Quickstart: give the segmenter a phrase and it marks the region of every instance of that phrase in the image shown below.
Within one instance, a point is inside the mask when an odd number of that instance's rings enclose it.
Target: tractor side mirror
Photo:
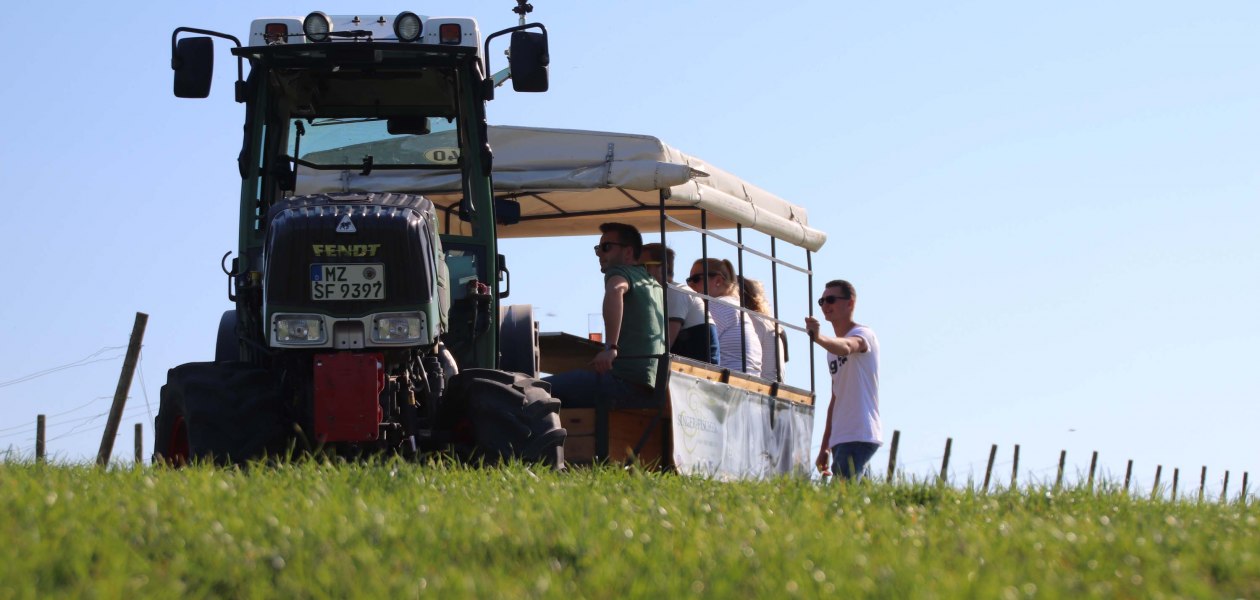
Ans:
[[[499,225],[511,225],[519,223],[521,219],[521,206],[519,202],[513,199],[499,198],[495,198],[494,203],[495,208],[496,220]]]
[[[510,38],[509,61],[513,90],[520,92],[544,92],[548,90],[549,56],[547,38],[545,31],[541,33],[526,31],[513,31]]]
[[[210,92],[213,72],[213,42],[211,37],[191,37],[178,40],[173,53],[171,65],[174,71],[174,96],[182,98],[207,98]]]

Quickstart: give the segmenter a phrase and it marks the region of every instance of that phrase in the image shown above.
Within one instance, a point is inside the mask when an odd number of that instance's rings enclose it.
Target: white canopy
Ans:
[[[707,225],[709,229],[731,228],[737,223],[814,252],[825,243],[826,234],[808,226],[807,211],[737,177],[676,150],[652,136],[588,131],[502,126],[490,126],[489,139],[494,155],[492,175],[496,197],[516,199],[521,205],[521,222],[498,227],[501,238],[593,234],[601,223],[613,220],[633,224],[645,233],[659,231],[661,198],[664,194],[667,215],[699,228],[701,210],[707,211]],[[395,170],[376,169],[363,176],[360,170],[319,170],[299,166],[296,194],[363,191],[422,193],[450,215],[463,195],[458,171],[423,169]],[[438,148],[457,148],[450,132],[385,140],[357,150],[380,157],[392,153],[414,154]],[[468,224],[451,215],[442,226],[449,233],[469,233]]]

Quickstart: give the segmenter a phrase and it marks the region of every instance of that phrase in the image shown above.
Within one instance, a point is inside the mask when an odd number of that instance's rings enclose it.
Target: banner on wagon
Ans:
[[[676,372],[671,374],[669,386],[672,406],[673,444],[674,461],[679,473],[711,476],[720,479],[756,479],[788,474],[807,476],[811,473],[813,458],[810,452],[813,422],[813,407],[781,400],[730,385],[722,384]]]

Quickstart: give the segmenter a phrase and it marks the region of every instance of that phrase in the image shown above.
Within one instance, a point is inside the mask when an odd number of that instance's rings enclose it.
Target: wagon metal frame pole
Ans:
[[[704,276],[701,286],[704,294],[706,297],[702,299],[705,312],[706,315],[711,315],[710,308],[710,301],[708,297],[711,293],[709,286],[708,240],[707,211],[702,209],[700,213],[701,243],[701,263],[703,267],[702,271]],[[712,348],[717,342],[713,337],[715,328],[705,327],[706,344],[706,348]]]
[[[813,305],[813,277],[812,254],[807,248],[806,252],[807,280],[808,293],[807,302],[807,313],[810,318],[814,316]],[[815,347],[814,340],[812,337],[809,341],[810,387],[811,394],[817,396],[815,377]]]
[[[657,390],[664,393],[656,396],[660,401],[657,413],[646,428],[634,448],[634,456],[640,456],[642,450],[657,427],[666,428],[662,422],[666,409],[669,384],[672,376],[670,365],[670,356],[671,350],[668,344],[669,300],[669,286],[671,285],[672,263],[669,259],[669,248],[666,241],[667,220],[666,209],[667,192],[663,190],[659,193],[660,252],[659,258],[662,277],[662,331],[666,337],[663,351],[657,360]],[[669,435],[661,435],[661,457],[669,456],[671,440]]]
[[[778,336],[781,329],[778,323],[780,316],[778,294],[778,283],[777,268],[778,264],[776,260],[771,260],[772,307],[775,324],[774,363],[776,367],[776,381],[781,382],[785,381],[784,371],[786,370],[786,357],[780,357],[780,345]],[[770,236],[770,252],[772,259],[777,259],[776,237]],[[786,330],[783,330],[784,334],[783,352],[787,352],[786,339]],[[783,369],[778,368],[783,365]]]
[[[46,418],[45,414],[38,414],[37,419],[35,453],[36,462],[44,462],[46,449],[45,442]]]
[[[661,191],[659,195],[660,237],[661,249],[659,259],[661,263],[660,266],[664,281],[662,288],[663,314],[662,331],[668,332],[669,309],[668,294],[668,287],[672,281],[671,264],[668,259],[669,251],[666,239],[667,220],[666,215],[666,191]],[[670,348],[666,346],[664,354],[668,355]],[[668,345],[668,333],[665,339]]]
[[[737,259],[737,278],[736,285],[741,307],[746,296],[743,289],[744,275],[743,252],[744,254],[742,227],[741,223],[736,223]],[[741,371],[748,374],[748,355],[747,351],[749,342],[747,338],[745,324],[749,318],[743,311],[738,312],[741,346]]]
[[[148,318],[146,313],[137,312],[124,362],[109,415],[106,424],[97,458],[97,464],[101,466],[107,465],[111,456],[114,442],[137,363]]]
[[[894,430],[893,436],[890,449],[888,470],[887,473],[887,481],[892,482],[895,473],[900,434],[900,430]]]
[[[987,463],[983,487],[983,493],[987,493],[989,488],[991,475],[994,464],[998,446],[995,444],[991,444],[991,449]]]

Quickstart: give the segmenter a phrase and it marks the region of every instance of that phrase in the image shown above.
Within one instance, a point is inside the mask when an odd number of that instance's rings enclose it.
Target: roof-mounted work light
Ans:
[[[303,22],[303,30],[309,42],[325,42],[329,40],[332,27],[331,19],[324,13],[319,11],[315,11],[306,16]]]
[[[456,23],[444,23],[439,26],[439,44],[456,45],[461,44],[462,32],[461,24]]]
[[[419,39],[423,31],[423,25],[419,16],[409,11],[406,11],[399,14],[394,21],[394,31],[398,40],[402,42],[414,42]]]

